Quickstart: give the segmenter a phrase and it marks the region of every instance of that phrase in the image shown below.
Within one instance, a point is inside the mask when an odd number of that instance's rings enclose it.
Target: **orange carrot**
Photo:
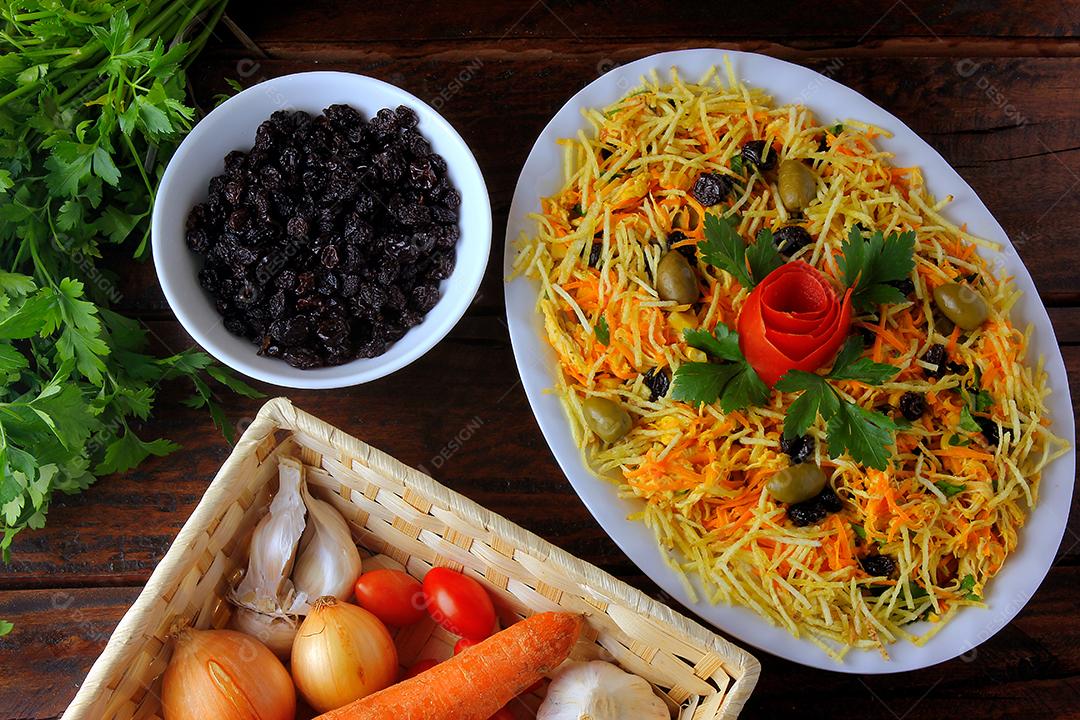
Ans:
[[[338,709],[319,716],[316,720],[487,720],[511,700],[554,669],[567,658],[579,635],[583,620],[581,615],[558,612],[547,612],[534,615],[492,636],[486,640],[418,675]]]

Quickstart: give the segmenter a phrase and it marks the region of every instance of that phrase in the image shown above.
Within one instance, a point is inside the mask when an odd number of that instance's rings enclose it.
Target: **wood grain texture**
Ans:
[[[288,391],[293,402],[352,433],[659,599],[673,603],[622,554],[577,499],[541,437],[517,378],[502,309],[502,231],[517,174],[538,132],[568,97],[610,67],[659,51],[706,46],[756,50],[799,62],[852,87],[895,114],[938,149],[977,191],[1017,244],[1051,313],[1074,387],[1080,387],[1080,249],[1073,226],[1080,213],[1080,38],[1080,2],[1041,4],[919,1],[837,2],[819,8],[797,5],[529,0],[504,3],[420,2],[368,5],[317,0],[299,4],[234,0],[229,13],[258,46],[248,49],[224,30],[189,73],[197,99],[205,109],[230,77],[249,85],[268,77],[304,70],[339,69],[380,77],[436,104],[475,150],[493,198],[494,246],[487,276],[468,314],[447,338],[418,362],[379,382],[333,393]],[[199,499],[230,449],[205,415],[179,405],[189,389],[172,383],[162,390],[155,419],[139,432],[170,437],[184,445],[183,456],[156,459],[123,476],[106,478],[84,495],[55,500],[45,530],[19,536],[10,565],[0,568],[0,616],[17,624],[14,633],[0,640],[0,720],[57,718],[117,623]],[[1068,532],[1045,584],[1014,621],[968,656],[925,670],[896,676],[858,677],[811,670],[762,654],[763,678],[744,715],[749,718],[851,715],[869,718],[1015,717],[1040,718],[1080,717],[1080,625],[1074,613],[1080,573],[1080,516],[1075,501]],[[134,264],[119,250],[107,258],[123,310],[145,319],[162,351],[191,345],[165,304],[149,262]],[[262,402],[228,397],[228,417],[241,428]],[[270,396],[285,391],[261,385]]]

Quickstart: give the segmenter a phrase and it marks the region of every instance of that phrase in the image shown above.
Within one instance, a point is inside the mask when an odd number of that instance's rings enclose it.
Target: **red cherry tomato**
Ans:
[[[440,662],[433,659],[421,659],[412,665],[403,675],[402,680],[410,679],[436,666]]]
[[[477,644],[477,643],[464,637],[463,637],[458,640],[454,646],[453,651],[454,655],[458,654],[467,648]]]
[[[478,582],[463,574],[446,568],[438,567],[428,572],[422,584],[427,601],[427,610],[434,620],[449,632],[477,642],[490,636],[495,624],[495,611],[490,598],[486,591]]]
[[[380,569],[362,574],[357,580],[355,586],[355,595],[357,604],[372,613],[385,624],[397,627],[402,627],[414,624],[422,619],[425,613],[423,588],[420,582],[404,572],[390,569]]]
[[[517,720],[511,711],[505,706],[491,716],[490,720]]]

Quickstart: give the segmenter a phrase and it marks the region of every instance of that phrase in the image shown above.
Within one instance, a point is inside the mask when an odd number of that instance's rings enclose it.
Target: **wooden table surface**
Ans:
[[[491,192],[495,233],[487,277],[469,312],[452,333],[425,357],[387,379],[338,392],[289,391],[292,401],[412,465],[424,465],[438,480],[656,597],[671,602],[618,550],[572,492],[538,430],[517,377],[504,318],[501,269],[506,215],[518,172],[540,129],[570,95],[615,65],[659,51],[698,47],[727,47],[772,54],[816,69],[857,90],[899,117],[936,148],[977,191],[1017,245],[1051,313],[1074,386],[1080,373],[1080,82],[1080,3],[958,2],[834,2],[826,4],[690,3],[529,0],[518,2],[253,3],[236,0],[229,13],[260,50],[248,49],[223,27],[190,71],[190,82],[203,108],[231,77],[246,85],[284,73],[336,68],[382,78],[436,104],[474,150]],[[15,630],[0,641],[0,719],[53,718],[61,714],[117,623],[194,507],[230,449],[205,415],[180,405],[189,388],[165,387],[147,433],[160,432],[184,445],[183,453],[150,461],[125,476],[105,478],[83,495],[55,502],[44,530],[19,535],[10,565],[0,568],[0,617],[15,622]],[[854,676],[805,668],[758,652],[764,673],[744,717],[857,715],[861,718],[1080,718],[1080,522],[1076,508],[1053,569],[1038,592],[1007,628],[962,658],[925,670],[890,676]],[[149,264],[114,258],[122,310],[146,321],[164,350],[192,344],[165,304]],[[261,401],[225,398],[231,420],[242,427]],[[263,385],[270,396],[286,391]]]

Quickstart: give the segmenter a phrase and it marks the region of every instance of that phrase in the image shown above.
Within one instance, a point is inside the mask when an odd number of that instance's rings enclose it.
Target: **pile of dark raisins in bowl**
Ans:
[[[204,260],[198,282],[211,295],[228,331],[257,343],[259,355],[280,358],[296,368],[309,369],[379,356],[421,321],[440,299],[440,284],[454,268],[461,196],[448,177],[447,165],[418,130],[418,115],[410,108],[382,109],[369,121],[349,105],[332,105],[316,118],[305,112],[278,111],[259,126],[251,152],[232,151],[224,159],[225,173],[210,180],[207,200],[193,207],[187,219],[186,244]]]

